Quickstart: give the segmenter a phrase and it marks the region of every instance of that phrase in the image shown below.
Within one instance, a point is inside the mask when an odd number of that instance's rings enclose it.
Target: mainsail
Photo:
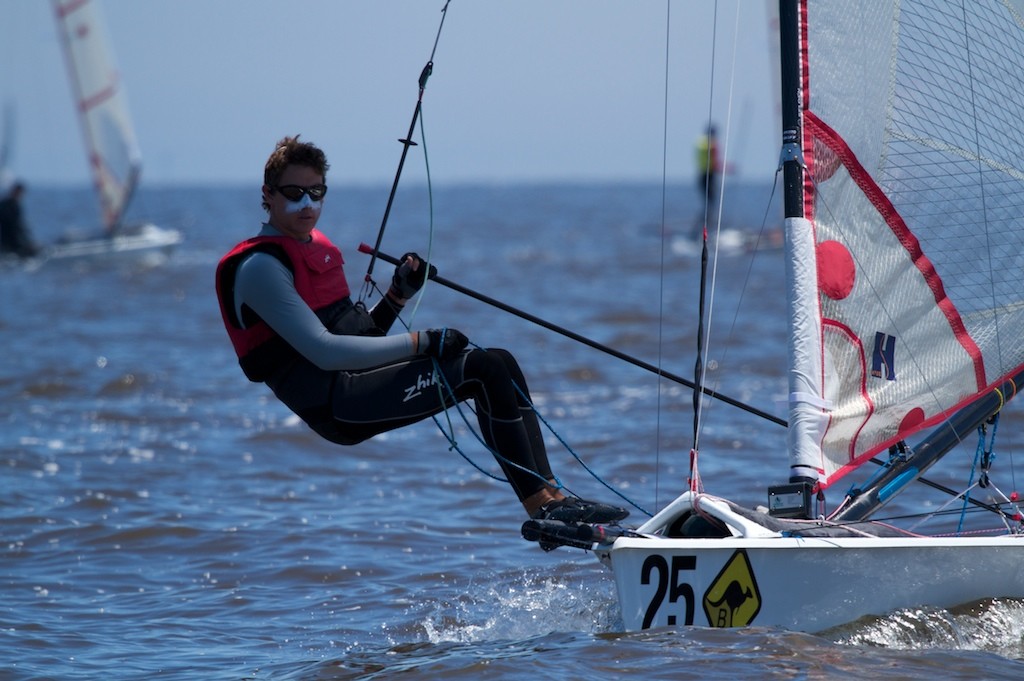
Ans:
[[[817,477],[825,488],[877,453],[929,427],[938,426],[1024,368],[1024,287],[1020,282],[1024,252],[1024,44],[1021,4],[994,0],[875,0],[857,3],[800,1],[800,149],[805,166],[802,214],[787,218],[787,240],[794,264],[790,279],[793,334],[790,377],[793,472]]]
[[[60,34],[67,62],[77,112],[82,125],[89,165],[101,204],[104,226],[108,232],[114,232],[120,225],[123,213],[138,180],[141,161],[125,98],[96,4],[88,0],[53,0]]]

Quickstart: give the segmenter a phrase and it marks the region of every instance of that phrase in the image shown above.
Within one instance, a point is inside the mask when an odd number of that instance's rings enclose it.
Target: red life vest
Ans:
[[[238,244],[220,260],[216,273],[216,288],[223,321],[242,368],[248,378],[255,382],[265,381],[271,372],[298,353],[268,325],[253,313],[251,321],[247,315],[245,327],[236,314],[234,290],[236,270],[246,256],[254,252],[266,252],[278,258],[287,265],[293,274],[296,291],[315,313],[348,297],[350,292],[343,270],[343,258],[339,249],[321,232],[313,229],[310,241],[302,242],[287,236],[260,236],[251,238]],[[243,305],[243,313],[249,309]]]

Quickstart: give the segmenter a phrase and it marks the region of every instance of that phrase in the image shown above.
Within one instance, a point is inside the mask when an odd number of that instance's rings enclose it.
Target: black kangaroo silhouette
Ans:
[[[724,603],[727,607],[728,615],[728,623],[723,626],[729,627],[733,626],[733,619],[735,611],[748,599],[754,596],[749,587],[744,590],[737,580],[733,580],[726,588],[722,596],[719,600],[713,602],[709,601],[710,605],[715,608],[720,608]]]

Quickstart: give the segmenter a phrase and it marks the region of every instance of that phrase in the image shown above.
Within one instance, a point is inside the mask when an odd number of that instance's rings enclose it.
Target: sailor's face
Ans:
[[[263,197],[269,206],[268,222],[281,232],[298,240],[308,240],[319,219],[325,197],[321,196],[320,200],[313,200],[309,193],[309,189],[324,185],[324,177],[314,169],[307,166],[289,165],[285,169],[275,187],[263,185]],[[292,195],[297,191],[295,187],[305,189],[298,200],[291,200],[277,187],[287,187]]]

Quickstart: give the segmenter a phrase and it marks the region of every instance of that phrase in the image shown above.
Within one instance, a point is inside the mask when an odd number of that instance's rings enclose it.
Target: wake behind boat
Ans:
[[[903,608],[958,605],[981,599],[1024,598],[1024,527],[1016,493],[1000,489],[1013,484],[1012,469],[995,467],[995,433],[1000,413],[1024,380],[1024,294],[1019,283],[1019,259],[1024,250],[1024,136],[1018,124],[1024,107],[1024,3],[982,0],[955,6],[925,0],[825,2],[817,0],[780,0],[786,284],[789,315],[789,461],[779,461],[790,482],[769,487],[765,506],[752,510],[704,492],[698,471],[700,399],[687,490],[648,521],[635,528],[529,521],[522,527],[525,539],[593,549],[613,571],[626,630],[666,626],[777,626],[813,632]],[[877,511],[917,480],[948,496],[929,513],[885,519]],[[964,459],[962,487],[952,490],[923,478],[931,466],[964,442],[977,445]],[[831,509],[827,494],[846,484]],[[750,451],[748,456],[766,458],[778,453]]]

